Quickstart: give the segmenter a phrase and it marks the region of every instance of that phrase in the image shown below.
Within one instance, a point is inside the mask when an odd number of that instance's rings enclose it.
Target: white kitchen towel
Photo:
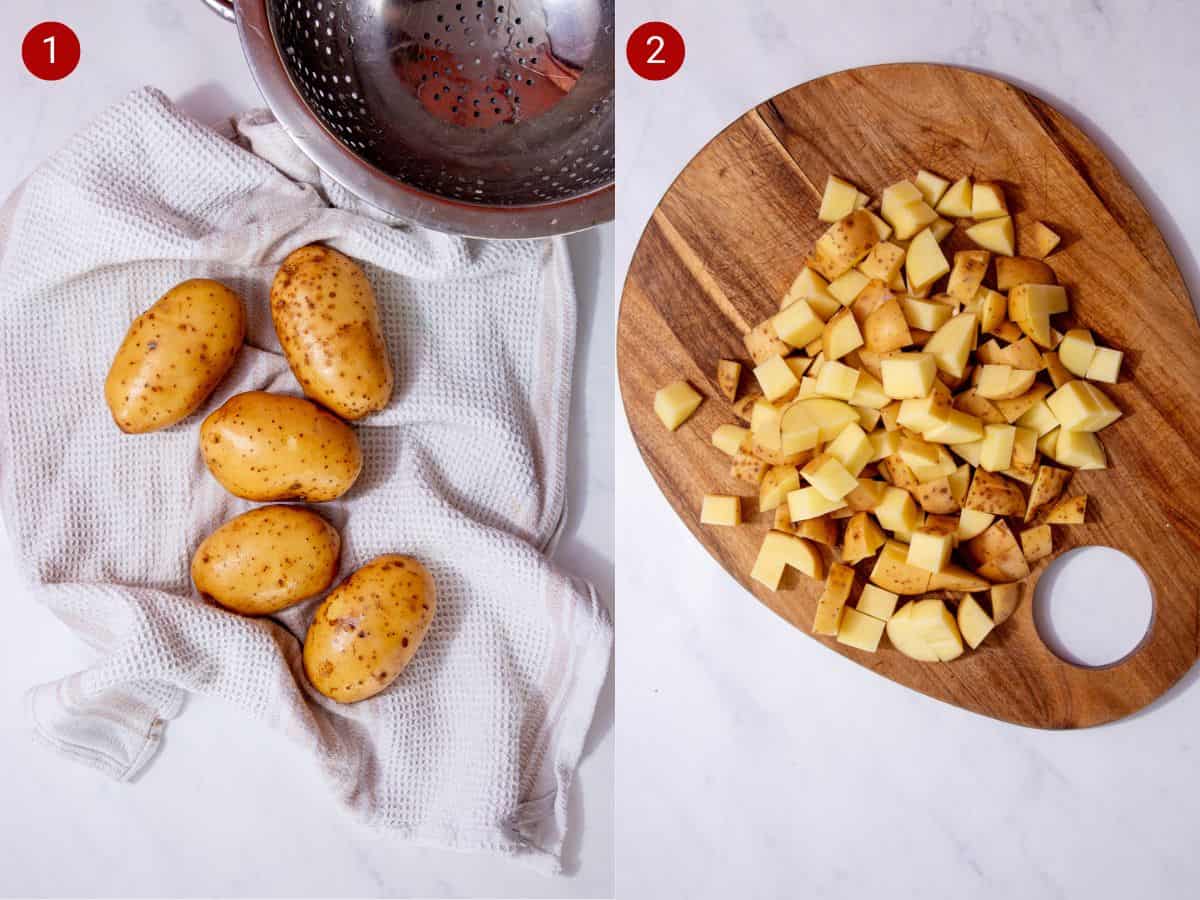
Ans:
[[[94,666],[29,692],[35,730],[58,751],[121,779],[133,778],[154,756],[166,721],[178,714],[187,691],[220,698],[307,749],[329,785],[360,822],[411,841],[520,856],[556,871],[566,825],[567,795],[610,658],[612,627],[591,589],[557,570],[547,556],[563,514],[565,455],[575,327],[575,300],[563,241],[478,242],[384,221],[318,175],[268,114],[254,113],[236,121],[236,143],[188,119],[157,91],[144,88],[109,110],[36,171],[10,200],[0,223],[0,488],[8,529],[35,596],[98,652]],[[189,559],[204,535],[252,505],[227,494],[204,468],[197,444],[202,418],[234,394],[254,388],[300,394],[272,329],[267,300],[274,272],[290,250],[321,241],[360,261],[376,291],[396,374],[396,392],[388,408],[356,425],[365,456],[362,475],[346,497],[319,508],[343,533],[342,576],[380,553],[401,552],[424,561],[438,584],[438,608],[427,638],[403,675],[378,697],[346,707],[330,702],[307,685],[299,651],[316,599],[266,620],[242,618],[201,602],[189,579]],[[201,411],[172,428],[146,435],[123,435],[112,422],[102,396],[107,367],[131,320],[171,287],[190,277],[215,277],[241,293],[248,306],[248,337],[234,368]]]

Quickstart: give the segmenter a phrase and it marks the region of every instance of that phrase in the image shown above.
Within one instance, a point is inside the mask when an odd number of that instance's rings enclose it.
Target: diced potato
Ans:
[[[824,564],[821,556],[815,545],[805,539],[771,530],[765,537],[750,576],[772,590],[777,590],[785,568],[789,566],[815,579],[822,579],[824,575]]]
[[[981,467],[990,472],[999,472],[1007,469],[1011,466],[1016,430],[1012,425],[986,425],[984,431],[983,444],[981,450]]]
[[[789,407],[789,411],[800,410],[812,421],[816,422],[819,428],[819,441],[828,442],[836,438],[847,425],[858,420],[858,416],[854,408],[847,403],[831,398],[812,398],[798,401]]]
[[[731,424],[724,424],[715,429],[712,435],[712,444],[728,456],[734,456],[743,448],[749,436],[749,429]]]
[[[801,521],[794,530],[799,536],[827,546],[835,546],[838,539],[838,526],[831,514]]]
[[[1032,563],[1051,555],[1053,551],[1052,529],[1048,523],[1022,531],[1020,535],[1022,549],[1027,561]]]
[[[952,495],[955,501],[960,504],[964,501],[969,490],[972,469],[970,465],[966,464],[962,464],[950,475],[946,477],[950,486]]]
[[[1107,468],[1107,461],[1103,448],[1095,434],[1087,431],[1071,431],[1063,429],[1059,434],[1053,458],[1062,465],[1067,465],[1083,470],[1102,469]]]
[[[782,355],[786,354],[791,347],[803,347],[820,337],[824,328],[824,320],[815,313],[807,300],[799,299],[779,312],[769,321],[771,331],[786,348]],[[756,355],[755,362],[761,362]]]
[[[805,266],[794,280],[779,306],[782,310],[801,298],[806,300],[811,308],[822,320],[826,320],[841,307],[837,300],[828,291],[828,282],[814,270]]]
[[[940,572],[949,562],[953,548],[954,540],[952,535],[938,534],[931,533],[923,529],[917,529],[912,536],[906,560],[908,565],[923,569],[932,573]]]
[[[834,441],[825,448],[825,453],[835,459],[852,475],[857,477],[870,459],[872,452],[872,445],[863,429],[857,423],[851,423],[844,428]]]
[[[834,457],[826,452],[810,461],[801,471],[805,480],[819,491],[828,501],[839,502],[859,485],[856,475],[851,473]]]
[[[792,492],[787,497],[789,513],[792,522],[798,522],[828,514],[846,506],[845,500],[830,501],[827,497],[814,487],[809,486]]]
[[[785,361],[783,357],[775,356],[754,368],[754,374],[767,400],[773,402],[794,393],[799,387],[799,380]]]
[[[963,177],[950,186],[936,205],[936,211],[945,216],[960,218],[971,218],[973,206],[973,189],[971,179],[967,177]]]
[[[1011,424],[1017,421],[1030,410],[1039,405],[1044,405],[1044,399],[1050,392],[1050,386],[1036,381],[1029,390],[1017,397],[1010,399],[1005,398],[995,399],[994,404],[1006,421]]]
[[[918,438],[907,436],[902,436],[899,449],[899,456],[909,467],[928,466],[937,464],[939,457],[939,447]]]
[[[1099,431],[1111,424],[1121,416],[1121,412],[1102,390],[1086,381],[1077,380],[1069,382],[1047,397],[1045,401],[1057,420],[1065,431]]]
[[[915,236],[908,249],[905,262],[905,269],[909,283],[918,288],[926,287],[950,271],[950,266],[932,232],[927,228]]]
[[[1087,495],[1078,495],[1061,499],[1050,511],[1044,520],[1048,524],[1060,524],[1064,525],[1077,524],[1084,524],[1086,516]]]
[[[817,242],[808,264],[828,280],[836,279],[849,270],[868,254],[880,238],[870,215],[862,209],[853,212],[833,225]]]
[[[899,211],[912,204],[925,201],[918,187],[906,180],[902,180],[884,189],[881,195],[881,213],[884,219],[895,225],[894,218]],[[907,240],[912,235],[899,237],[903,240]]]
[[[934,598],[928,598],[908,604],[912,609],[909,619],[911,631],[940,662],[952,661],[963,653],[963,644],[954,616],[946,607],[942,600]],[[889,638],[891,635],[891,625],[897,619],[895,615],[889,623]]]
[[[886,538],[879,526],[867,511],[854,512],[847,523],[843,541],[842,559],[848,563],[856,563],[873,555],[885,543]]]
[[[869,210],[864,210],[870,217],[875,228],[880,241],[885,241],[890,239],[893,234],[893,228],[885,221],[877,215]]]
[[[1026,257],[1017,256],[1015,257],[999,257],[996,262],[996,286],[999,291],[1006,292],[1013,287],[1023,284],[1056,284],[1056,276],[1053,270],[1044,262]]]
[[[846,608],[836,638],[839,643],[870,653],[875,653],[886,626],[885,622],[860,612],[854,608]]]
[[[1040,437],[1038,441],[1038,451],[1051,459],[1055,458],[1058,436],[1061,430],[1060,426],[1055,428]]]
[[[827,397],[845,401],[850,401],[855,392],[859,375],[858,370],[836,361],[829,361],[823,365],[817,378],[816,393],[819,397]]]
[[[870,577],[871,582],[882,588],[900,595],[920,594],[927,591],[931,572],[911,566],[907,562],[908,546],[900,541],[888,541],[883,547],[872,570]]]
[[[742,368],[741,364],[735,361],[724,359],[718,360],[716,376],[719,389],[724,396],[732,403],[736,398]]]
[[[957,624],[963,639],[973,650],[978,648],[982,642],[995,627],[995,622],[969,593],[960,603],[957,612]]]
[[[898,602],[899,594],[886,590],[868,582],[864,587],[856,604],[857,611],[864,615],[886,622],[894,613]]]
[[[755,390],[751,390],[738,399],[732,406],[732,410],[738,418],[748,423],[751,421],[753,410],[758,402],[764,399],[760,391]]]
[[[970,250],[955,252],[954,263],[947,289],[948,294],[960,302],[965,303],[977,295],[984,279],[990,258],[990,253],[986,250]]]
[[[973,562],[977,573],[993,582],[1001,583],[1021,580],[1029,575],[1029,567],[1024,554],[1004,519],[997,519],[988,529],[963,545],[968,558]]]
[[[951,446],[953,452],[968,462],[971,466],[978,467],[980,463],[982,444],[982,437],[978,440],[960,444],[955,444]]]
[[[765,474],[759,486],[759,512],[772,511],[785,502],[789,493],[800,488],[800,481],[798,472],[795,466],[773,466]]]
[[[1084,376],[1090,380],[1113,384],[1118,383],[1120,370],[1123,359],[1123,352],[1114,349],[1105,347],[1098,347]]]
[[[901,270],[905,261],[906,253],[904,249],[892,243],[885,241],[880,241],[872,250],[859,266],[859,270],[870,279],[879,280],[886,284],[890,284]]]
[[[976,391],[981,397],[991,400],[1011,399],[1022,395],[1031,389],[1036,379],[1036,372],[1025,370],[1017,370],[1006,364],[996,365],[986,364],[978,370],[979,379],[975,387]]]
[[[947,414],[944,421],[928,431],[924,432],[925,439],[930,442],[955,445],[970,443],[982,440],[984,432],[984,424],[982,420],[963,411],[952,408]]]
[[[921,398],[930,393],[937,370],[936,362],[933,356],[922,352],[904,352],[886,358],[881,362],[882,380],[885,393],[895,399]]]
[[[961,507],[961,502],[955,499],[949,480],[949,475],[929,482],[920,484],[911,492],[916,501],[927,514],[943,515],[958,512]]]
[[[953,400],[955,408],[978,418],[986,424],[1004,424],[1006,421],[993,402],[979,395],[976,389],[970,388],[957,395]]]
[[[867,286],[870,280],[863,272],[857,269],[851,269],[829,283],[829,293],[833,296],[845,307],[851,306],[859,295]]]
[[[665,427],[673,432],[693,414],[702,401],[702,396],[697,392],[685,380],[678,380],[658,390],[654,400],[654,411]]]
[[[831,636],[838,634],[838,628],[842,618],[844,608],[854,582],[854,570],[846,565],[835,563],[830,568],[823,593],[819,596],[813,627],[813,633]]]
[[[954,224],[943,218],[937,217],[928,227],[929,231],[933,234],[934,238],[940,243],[944,241],[954,230]]]
[[[925,203],[932,207],[936,207],[950,186],[950,181],[924,169],[920,169],[912,183],[920,192]]]
[[[740,500],[737,496],[707,494],[703,496],[700,518],[701,524],[724,526],[736,526],[742,523]]]
[[[784,361],[791,369],[793,373],[798,379],[802,378],[812,363],[811,359],[794,355],[792,356],[784,357]]]
[[[859,192],[855,186],[831,174],[827,179],[818,216],[821,221],[831,223],[836,222],[848,215],[858,207],[856,202]]]
[[[913,340],[903,308],[898,300],[892,299],[881,304],[865,317],[863,324],[863,333],[866,348],[876,353],[886,353],[900,349],[911,344]]]
[[[1001,217],[980,222],[966,230],[967,236],[979,246],[1003,256],[1013,256],[1015,253],[1013,224],[1010,216]]]
[[[785,356],[792,348],[780,338],[775,329],[772,318],[760,323],[753,329],[743,336],[743,341],[748,353],[756,364],[760,364],[774,356]],[[819,334],[824,322],[818,321],[816,334]]]
[[[1021,231],[1021,249],[1023,254],[1034,258],[1043,259],[1057,247],[1061,238],[1052,230],[1042,222],[1036,221],[1028,228]]]
[[[1043,354],[1043,364],[1049,375],[1052,383],[1055,388],[1060,388],[1074,377],[1062,364],[1058,352],[1047,352]]]
[[[942,393],[931,393],[925,397],[900,401],[900,408],[897,420],[900,426],[916,432],[925,432],[937,427],[945,422],[952,408],[950,402]]]
[[[986,590],[990,587],[990,582],[986,579],[955,563],[950,563],[942,571],[931,575],[929,590],[943,590],[963,593]]]
[[[990,182],[977,182],[973,188],[971,217],[977,220],[983,220],[999,218],[1007,215],[1007,204],[1001,187],[997,184]]]
[[[1049,316],[1058,312],[1065,312],[1068,306],[1065,289],[1059,285],[1033,284],[1022,284],[1013,288],[1009,293],[1009,315],[1025,334],[1041,347],[1050,348],[1054,346]]]
[[[996,625],[1003,623],[1014,613],[1019,603],[1021,586],[1019,583],[993,584],[990,589],[990,598],[992,610],[992,619]]]
[[[889,486],[887,482],[861,477],[858,480],[858,487],[845,497],[848,506],[852,511],[872,511],[882,499]]]
[[[956,470],[957,465],[950,453],[945,447],[937,446],[938,459],[933,463],[916,463],[911,467],[913,473],[918,480],[922,484],[948,476]]]
[[[731,469],[731,477],[757,487],[761,482],[771,465],[747,452],[739,450],[732,460]]]
[[[1013,482],[1004,476],[990,472],[982,468],[977,468],[963,508],[990,513],[999,516],[1022,516],[1026,508],[1026,501],[1019,487]]]
[[[964,508],[960,513],[958,530],[955,538],[961,543],[971,539],[981,533],[989,527],[995,519],[995,514]]]
[[[784,408],[773,404],[764,399],[760,399],[754,406],[751,412],[750,427],[751,435],[755,442],[768,449],[775,450],[782,450],[782,444],[781,437]]]
[[[897,449],[897,453],[879,461],[878,468],[881,474],[894,486],[911,494],[920,483],[911,469],[899,455]],[[903,439],[904,435],[902,433],[899,440]]]
[[[1042,400],[1034,404],[1015,421],[1017,425],[1033,430],[1038,438],[1039,438],[1060,425],[1046,403]]]
[[[1008,301],[1007,296],[998,292],[982,286],[975,295],[978,305],[977,311],[979,316],[980,330],[984,332],[994,332],[1004,321],[1007,315]]]
[[[964,375],[977,334],[978,319],[975,313],[963,312],[950,319],[938,328],[923,348],[923,352],[933,355],[938,370],[955,378],[960,378]]]
[[[822,337],[824,358],[831,361],[838,360],[863,345],[863,338],[856,322],[850,310],[846,308],[831,318],[825,326]]]
[[[953,308],[937,301],[912,297],[902,297],[900,303],[907,321],[911,328],[918,331],[934,332],[947,322],[953,314]]]
[[[882,499],[873,511],[881,526],[890,531],[902,530],[912,532],[917,526],[919,512],[910,493],[898,487],[892,486],[885,491]]]

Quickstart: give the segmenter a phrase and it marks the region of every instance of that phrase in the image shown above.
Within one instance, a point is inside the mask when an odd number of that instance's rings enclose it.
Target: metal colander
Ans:
[[[565,233],[613,219],[614,142],[614,0],[205,0],[206,4],[238,24],[246,58],[269,107],[307,155],[328,174],[368,202],[392,214],[447,232],[493,238],[516,238]]]

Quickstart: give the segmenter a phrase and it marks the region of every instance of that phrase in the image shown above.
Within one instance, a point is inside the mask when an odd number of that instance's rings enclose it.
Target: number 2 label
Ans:
[[[629,65],[636,74],[647,80],[660,81],[670,78],[682,67],[685,55],[685,46],[683,38],[675,28],[665,22],[647,22],[635,29],[628,40],[626,49]]]

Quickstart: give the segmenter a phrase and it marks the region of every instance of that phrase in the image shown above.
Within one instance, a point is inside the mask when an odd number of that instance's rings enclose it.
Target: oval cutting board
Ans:
[[[1055,556],[1073,546],[1107,545],[1128,553],[1145,568],[1156,608],[1150,632],[1135,652],[1115,666],[1094,670],[1060,661],[1039,639],[1032,613],[1034,587],[1048,560],[1028,579],[1019,611],[974,651],[949,664],[925,664],[906,659],[885,640],[873,655],[816,638],[880,675],[957,706],[1010,722],[1045,728],[1084,727],[1118,719],[1147,705],[1177,681],[1197,660],[1200,616],[1200,331],[1182,276],[1143,205],[1100,150],[1058,111],[1022,90],[995,78],[947,66],[901,63],[850,70],[800,85],[751,110],[713,139],[688,165],[664,196],[642,236],[624,287],[618,330],[618,370],[625,408],[637,446],[668,501],[702,544],[749,592],[808,635],[822,584],[789,570],[778,592],[771,592],[747,577],[770,519],[750,500],[751,523],[738,528],[699,527],[699,505],[704,492],[753,493],[729,477],[729,459],[709,444],[712,430],[736,419],[715,385],[715,362],[723,357],[749,362],[740,336],[774,311],[824,225],[815,218],[826,176],[837,173],[877,199],[882,188],[925,167],[952,180],[966,174],[1003,183],[1019,229],[1030,217],[1044,219],[1064,237],[1050,261],[1085,326],[1103,343],[1126,351],[1122,379],[1110,392],[1126,415],[1101,435],[1112,469],[1076,474],[1069,492],[1090,494],[1087,525],[1055,527]],[[656,388],[684,377],[707,398],[695,415],[674,434],[665,430],[651,409]],[[948,249],[970,246],[957,229]]]

